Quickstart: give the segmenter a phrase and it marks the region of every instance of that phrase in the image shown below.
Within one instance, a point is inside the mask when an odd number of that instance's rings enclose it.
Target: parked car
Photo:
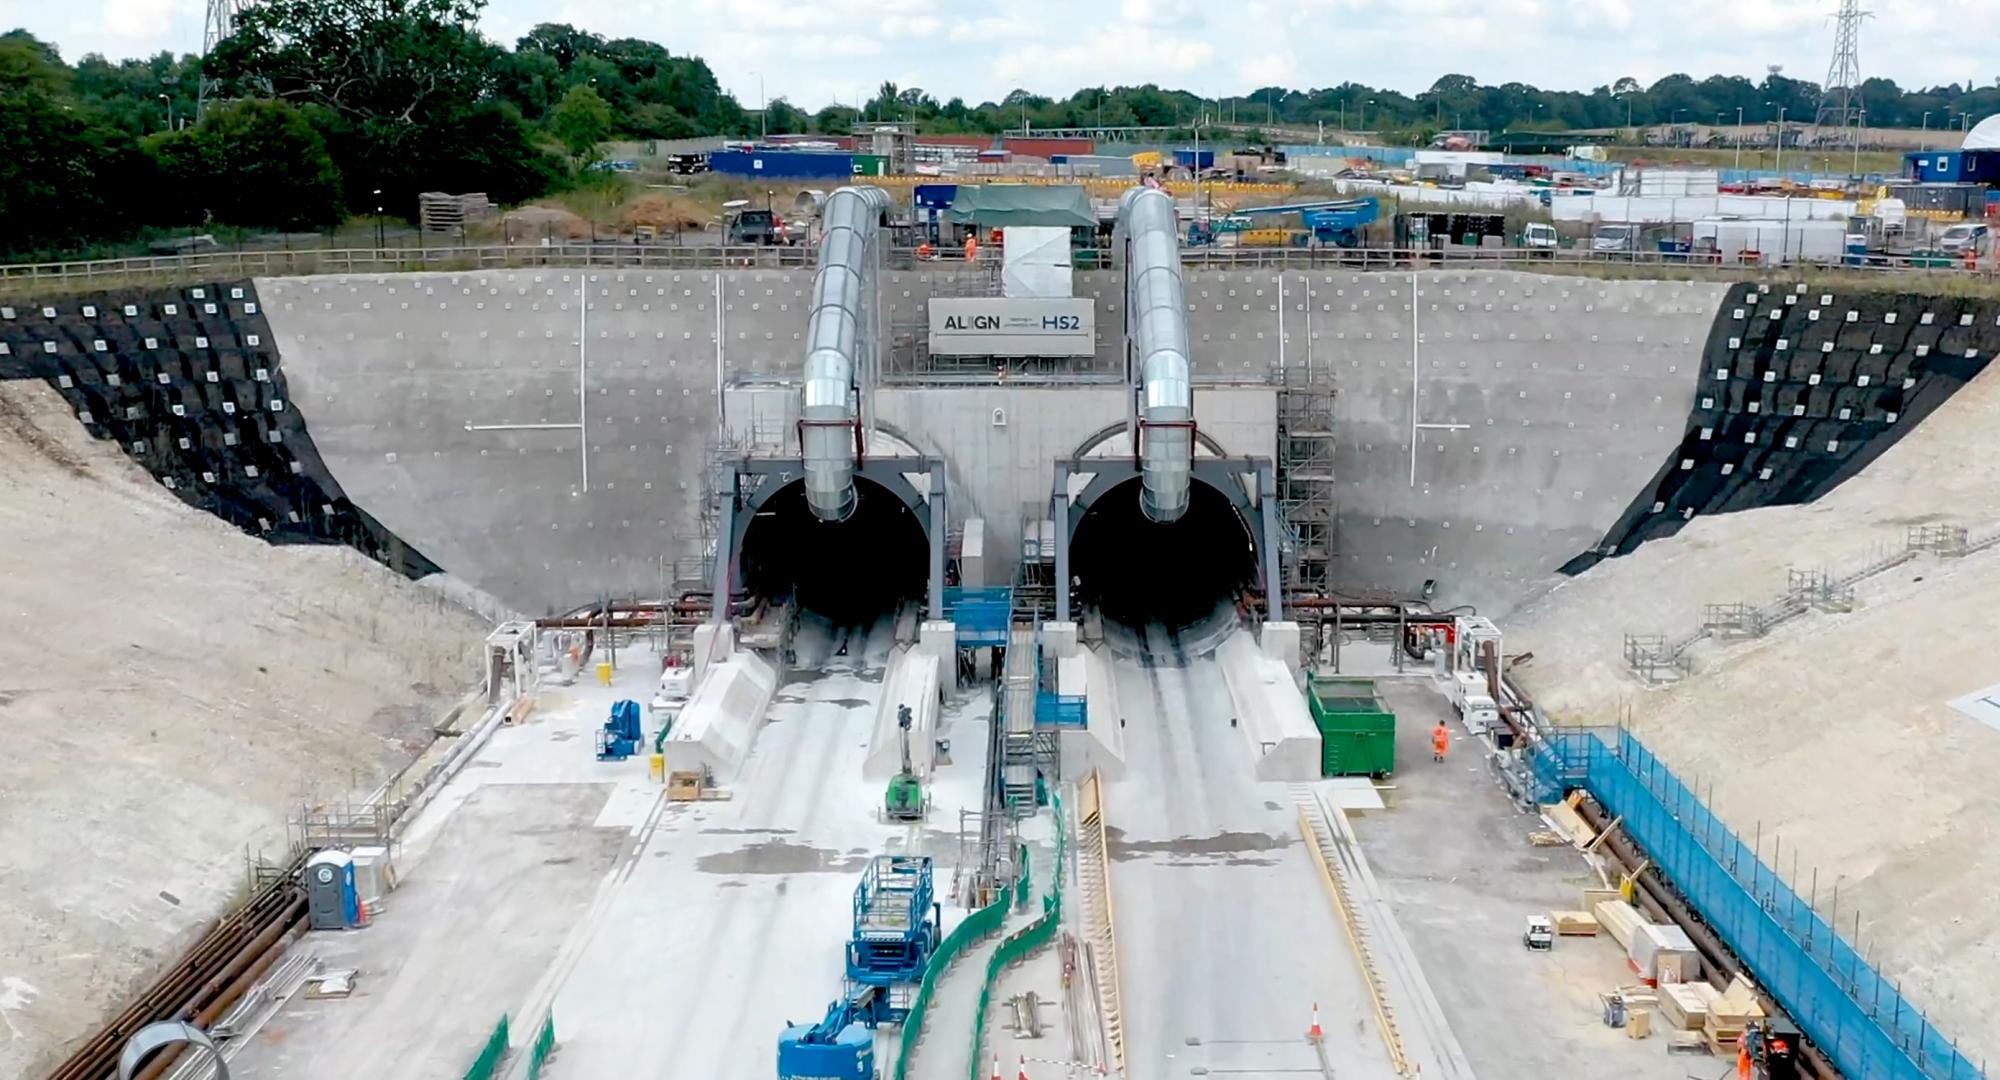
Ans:
[[[1641,241],[1641,226],[1630,224],[1602,225],[1591,241],[1591,251],[1603,254],[1635,253],[1639,250]]]
[[[729,245],[789,246],[796,242],[794,235],[781,216],[768,209],[739,208],[730,210],[725,219],[725,243]]]
[[[1959,223],[1949,227],[1939,240],[1939,248],[1945,252],[1962,257],[1969,252],[1978,255],[1984,255],[1990,252],[1992,243],[1991,227],[1982,223]]]
[[[1520,246],[1538,255],[1550,255],[1560,246],[1560,238],[1556,229],[1552,224],[1540,222],[1529,222],[1524,225],[1520,238]]]

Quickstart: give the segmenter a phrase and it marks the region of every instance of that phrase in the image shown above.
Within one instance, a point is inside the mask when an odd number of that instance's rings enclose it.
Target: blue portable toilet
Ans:
[[[307,862],[304,875],[308,901],[309,927],[315,930],[344,930],[359,925],[360,913],[353,859],[347,852],[328,850],[314,854]]]

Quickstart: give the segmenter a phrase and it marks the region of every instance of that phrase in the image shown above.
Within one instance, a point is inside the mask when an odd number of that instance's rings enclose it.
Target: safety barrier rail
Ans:
[[[1012,590],[1008,587],[969,588],[960,586],[948,586],[943,589],[942,610],[945,618],[956,624],[956,643],[962,647],[1005,646],[1008,642],[1012,608]]]
[[[1620,729],[1612,736],[1593,731],[1558,731],[1534,749],[1531,763],[1544,793],[1581,787],[1624,823],[1624,829],[1823,1052],[1844,1075],[1892,1080],[1980,1080],[1986,1073],[1971,1061],[1821,916],[1813,902],[1799,895],[1629,731]]]
[[[809,269],[817,253],[811,246],[749,246],[606,242],[602,243],[447,245],[435,247],[319,248],[205,252],[180,255],[0,265],[0,293],[21,294],[41,287],[61,291],[281,276],[418,272],[462,272],[539,267],[632,270]],[[1477,248],[1464,246],[1437,250],[1319,247],[1185,248],[1182,265],[1190,269],[1335,269],[1389,271],[1420,269],[1505,269],[1568,272],[1644,271],[1723,280],[1772,275],[1858,274],[1867,275],[1921,274],[1956,280],[1997,281],[2000,271],[1991,260],[1971,271],[1960,261],[1933,257],[1870,257],[1865,264],[1799,262],[1773,267],[1724,263],[1700,255],[1654,252],[1596,252],[1584,249]],[[951,258],[920,260],[914,247],[885,251],[888,269],[986,273],[988,266]]]
[[[970,1080],[979,1080],[987,1014],[991,1005],[992,994],[1001,972],[1052,941],[1061,923],[1062,886],[1063,870],[1067,856],[1067,837],[1066,820],[1060,794],[1051,794],[1051,805],[1057,829],[1054,869],[1048,892],[1043,896],[1042,913],[1036,920],[1004,940],[989,960],[975,1018],[968,1075]],[[1025,870],[1020,884],[1015,890],[1016,898],[1025,903],[1027,878]],[[1024,851],[1022,866],[1028,865]]]
[[[906,1080],[913,1052],[921,1037],[925,1017],[937,983],[960,955],[975,943],[1000,930],[1011,905],[1017,901],[1018,888],[1014,894],[1003,893],[986,906],[971,913],[958,923],[933,952],[901,1028],[897,1061],[892,1073],[893,1080]],[[1027,866],[1026,853],[1022,851],[1021,864]],[[1025,871],[1021,881],[1028,880]]]
[[[555,1044],[555,1028],[552,1013],[543,1022],[530,1049],[530,1058],[528,1070],[528,1080],[540,1080],[543,1070]]]
[[[495,1076],[507,1053],[509,1042],[509,1017],[503,1013],[474,1062],[463,1075],[463,1080],[491,1080]]]
[[[1125,1068],[1125,1037],[1122,1008],[1122,988],[1117,952],[1114,905],[1111,894],[1103,780],[1099,770],[1093,769],[1079,785],[1079,883],[1086,914],[1087,954],[1091,959],[1109,1070],[1123,1076]]]

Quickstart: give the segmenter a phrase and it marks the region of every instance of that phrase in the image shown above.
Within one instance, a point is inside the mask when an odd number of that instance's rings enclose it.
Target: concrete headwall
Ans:
[[[355,545],[410,563],[410,550],[521,611],[567,608],[605,594],[651,594],[676,559],[694,555],[703,456],[724,410],[740,435],[784,438],[793,418],[811,270],[593,271],[546,269],[264,280],[197,298],[192,289],[19,304],[1,318],[7,375],[48,378],[102,434],[118,438],[186,496],[255,524],[236,504],[349,512]],[[1701,440],[1704,415],[1804,403],[1807,419],[1842,422],[1843,393],[1875,411],[1836,441],[1846,464],[1772,499],[1810,498],[1867,461],[1991,353],[1986,306],[1892,297],[1800,301],[1752,330],[1723,307],[1726,284],[1594,280],[1500,271],[1355,272],[1191,271],[1187,292],[1200,424],[1232,454],[1272,455],[1280,425],[1271,379],[1283,372],[1334,389],[1337,586],[1412,591],[1435,580],[1434,600],[1502,613],[1578,555],[1658,531],[1634,527],[1671,486],[1707,513],[1771,501],[1733,472],[1724,485],[1675,485],[1664,472]],[[1090,379],[1063,385],[990,382],[884,386],[872,395],[872,415],[948,466],[954,519],[986,518],[993,581],[1012,575],[1024,509],[1045,503],[1050,463],[1126,415],[1125,390],[1114,381],[1123,322],[1115,273],[1079,273],[1077,291],[1097,299],[1100,346]],[[931,269],[884,274],[885,333],[902,356],[931,292],[965,292],[958,275]],[[1954,368],[1901,404],[1874,394],[1877,377],[1928,370],[1961,345]],[[1730,358],[1727,400],[1708,389],[1703,347]],[[274,472],[313,481],[321,495],[279,489]],[[1809,323],[1810,310],[1839,310],[1842,323]],[[1832,358],[1807,364],[1801,354],[1816,343]]]
[[[1573,556],[1596,545],[1679,439],[1694,396],[1703,347],[1727,286],[1701,283],[1605,281],[1510,272],[1204,272],[1189,275],[1191,333],[1198,362],[1245,373],[1266,368],[1303,366],[1335,388],[1338,585],[1414,591],[1434,579],[1438,601],[1503,611]]]

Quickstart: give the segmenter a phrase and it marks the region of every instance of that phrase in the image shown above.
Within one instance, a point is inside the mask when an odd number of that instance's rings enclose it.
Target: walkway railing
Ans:
[[[43,290],[67,292],[134,285],[356,273],[455,272],[542,267],[631,270],[804,269],[813,267],[817,250],[810,246],[739,246],[607,243],[452,245],[433,247],[325,248],[230,251],[115,259],[0,265],[0,292],[16,295]],[[1960,261],[1937,258],[1873,257],[1865,264],[1799,262],[1780,267],[1740,265],[1698,256],[1656,252],[1602,253],[1587,250],[1457,247],[1434,251],[1386,248],[1208,248],[1185,249],[1182,264],[1193,269],[1339,269],[1381,271],[1423,269],[1489,269],[1728,280],[1768,276],[1920,274],[1934,279],[2000,282],[2000,269],[1990,259],[1978,269],[1968,271]],[[885,252],[889,269],[952,273],[968,269],[960,258],[918,259],[915,249],[899,248]]]
[[[937,985],[952,964],[972,945],[1001,929],[1010,906],[1015,902],[1016,893],[1003,893],[985,907],[975,911],[959,922],[933,952],[900,1030],[897,1061],[892,1073],[893,1080],[906,1080],[912,1056],[921,1037],[924,1022]],[[1027,866],[1026,852],[1022,851],[1021,864]],[[1021,881],[1028,881],[1025,871]]]
[[[1556,733],[1535,750],[1532,764],[1545,795],[1581,786],[1623,823],[1629,834],[1837,1068],[1847,1076],[1904,1080],[1979,1080],[1986,1075],[1844,939],[1811,899],[1801,897],[1629,731]]]
[[[989,960],[979,1000],[972,1038],[969,1080],[982,1080],[981,1071],[987,1014],[990,1010],[992,994],[1003,971],[1052,941],[1061,923],[1063,870],[1067,857],[1067,837],[1066,820],[1060,796],[1052,797],[1053,814],[1057,829],[1054,869],[1048,891],[1043,897],[1042,913],[1036,920],[1004,940]],[[1025,903],[1028,879],[1025,872],[1014,895]]]

